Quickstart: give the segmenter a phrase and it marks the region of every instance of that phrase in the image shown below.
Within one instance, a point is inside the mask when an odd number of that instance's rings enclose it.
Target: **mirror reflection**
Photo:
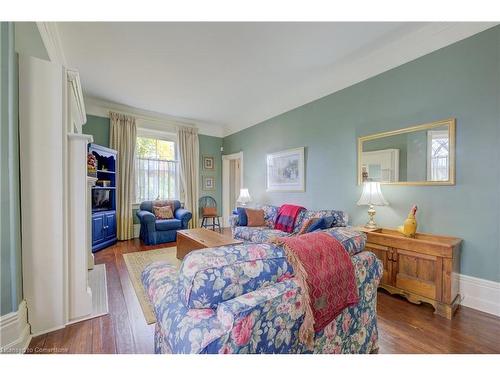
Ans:
[[[405,184],[454,184],[454,120],[446,120],[438,122],[359,138],[358,147],[358,178],[359,182],[368,181],[377,181],[382,183]]]

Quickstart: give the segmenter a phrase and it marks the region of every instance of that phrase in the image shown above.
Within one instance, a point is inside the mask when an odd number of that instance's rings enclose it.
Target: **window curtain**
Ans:
[[[117,228],[117,236],[119,240],[127,240],[133,238],[133,228],[132,201],[134,198],[135,180],[134,176],[135,168],[135,154],[137,130],[136,127],[136,119],[131,116],[110,112],[110,147],[117,150],[117,174],[116,178],[117,182],[116,198]]]
[[[179,153],[180,167],[181,195],[184,199],[184,205],[193,215],[190,223],[190,227],[193,228],[198,226],[198,211],[199,157],[199,147],[198,130],[195,128],[179,127],[177,133]]]

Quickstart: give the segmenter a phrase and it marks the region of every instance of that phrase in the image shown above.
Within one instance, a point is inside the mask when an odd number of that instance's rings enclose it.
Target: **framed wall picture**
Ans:
[[[267,156],[267,191],[297,191],[301,192],[305,191],[305,175],[304,152],[304,147],[291,149],[269,154]]]
[[[203,165],[203,169],[206,170],[215,170],[215,158],[212,156],[203,156],[202,159]]]
[[[212,191],[215,190],[215,178],[211,176],[203,176],[202,179],[202,190],[208,191]]]

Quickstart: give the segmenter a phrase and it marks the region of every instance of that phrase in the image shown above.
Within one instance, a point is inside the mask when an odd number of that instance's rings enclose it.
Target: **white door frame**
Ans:
[[[231,214],[230,209],[230,202],[229,191],[230,177],[229,170],[230,160],[240,160],[240,185],[243,189],[244,185],[243,183],[244,179],[243,152],[241,152],[225,155],[222,156],[222,202],[223,224],[224,228],[229,226],[229,218]]]

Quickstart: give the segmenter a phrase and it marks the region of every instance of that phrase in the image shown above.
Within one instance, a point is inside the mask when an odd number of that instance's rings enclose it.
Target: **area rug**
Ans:
[[[150,264],[157,261],[164,261],[177,267],[180,267],[181,261],[176,258],[176,247],[169,247],[154,250],[142,251],[123,254],[124,260],[133,286],[144,315],[147,324],[152,324],[156,322],[154,311],[141,281],[141,274],[145,267]]]

